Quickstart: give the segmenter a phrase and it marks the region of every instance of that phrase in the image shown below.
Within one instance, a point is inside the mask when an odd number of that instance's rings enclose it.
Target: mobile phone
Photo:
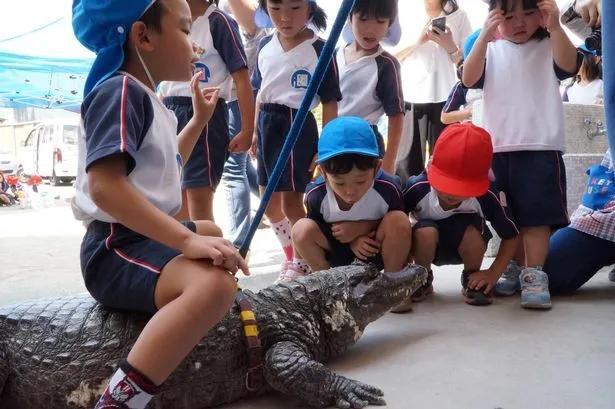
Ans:
[[[446,31],[446,16],[443,16],[435,18],[431,20],[432,31],[436,32],[433,29],[434,27],[439,29],[439,30],[443,32]]]

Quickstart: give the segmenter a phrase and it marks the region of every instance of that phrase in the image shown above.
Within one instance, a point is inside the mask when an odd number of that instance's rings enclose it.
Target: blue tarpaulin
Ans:
[[[20,26],[21,32],[6,34],[0,37],[0,107],[16,108],[29,107],[62,109],[78,111],[82,100],[85,80],[94,58],[93,54],[79,44],[73,34],[71,25],[70,8],[65,6],[69,3],[63,1],[61,9],[56,11],[58,16],[48,16],[47,21],[39,22],[37,26]]]

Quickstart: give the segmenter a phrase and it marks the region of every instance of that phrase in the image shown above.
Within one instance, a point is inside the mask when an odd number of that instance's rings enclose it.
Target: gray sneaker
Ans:
[[[507,266],[504,272],[500,278],[497,282],[495,286],[495,291],[496,295],[505,296],[509,296],[513,295],[520,290],[521,286],[519,279],[520,274],[522,269],[516,262],[510,261]]]
[[[548,277],[546,273],[536,268],[524,268],[519,276],[519,280],[521,284],[521,305],[523,308],[534,309],[550,309],[552,305],[551,302],[548,284]]]
[[[615,282],[615,267],[609,272],[608,277],[611,282]]]

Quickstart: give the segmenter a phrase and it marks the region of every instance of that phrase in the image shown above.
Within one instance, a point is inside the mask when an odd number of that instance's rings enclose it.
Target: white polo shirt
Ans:
[[[87,173],[89,167],[97,161],[111,155],[123,155],[126,159],[128,181],[151,203],[165,213],[173,216],[181,209],[181,180],[182,159],[178,151],[177,136],[177,120],[173,112],[167,109],[152,90],[127,73],[120,72],[95,88],[85,99],[82,105],[82,127],[78,140],[78,167],[75,196],[72,202],[73,215],[87,225],[94,220],[113,223],[118,221],[97,207],[90,195]]]
[[[243,47],[238,25],[235,20],[219,9],[215,5],[211,5],[203,15],[198,17],[193,23],[190,36],[194,42],[204,49],[204,53],[196,64],[196,69],[203,71],[204,75],[200,83],[201,87],[220,87],[220,97],[227,101],[231,100],[233,80],[230,74],[244,68],[248,67],[246,54]],[[190,82],[173,82],[165,81],[160,84],[159,91],[164,97],[177,96],[191,97]]]
[[[363,118],[372,125],[376,124],[383,114],[390,116],[405,112],[399,61],[381,48],[374,54],[362,57],[350,63],[346,63],[345,47],[341,47],[336,52],[336,60],[339,71],[340,86],[343,98],[338,107],[338,116],[355,116]]]
[[[284,50],[278,38],[278,34],[275,30],[272,35],[266,37],[260,42],[257,62],[257,66],[252,77],[253,88],[258,92],[260,103],[271,103],[283,105],[295,109],[299,109],[325,43],[324,40],[315,35],[288,51]],[[320,101],[324,103],[341,100],[339,85],[337,64],[334,59],[329,65],[317,94],[312,102],[310,110],[315,108]]]

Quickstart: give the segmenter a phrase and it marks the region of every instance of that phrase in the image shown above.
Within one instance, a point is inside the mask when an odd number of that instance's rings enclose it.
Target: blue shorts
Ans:
[[[86,287],[94,299],[105,306],[118,309],[154,313],[158,310],[155,303],[155,288],[161,272],[168,262],[181,254],[178,250],[173,249],[139,234],[117,223],[112,224],[94,220],[88,227],[81,245],[80,257],[82,273]],[[196,225],[192,222],[182,223],[191,230],[196,233]]]
[[[324,223],[318,223],[319,228],[327,240],[330,248],[326,255],[326,258],[331,267],[335,267],[344,266],[352,264],[357,257],[352,250],[349,244],[342,243],[333,236],[331,225]],[[366,262],[372,263],[381,271],[384,267],[384,263],[381,254],[377,254],[376,256],[369,258]]]
[[[215,189],[220,182],[224,165],[228,156],[229,137],[228,116],[227,106],[224,100],[219,99],[213,115],[197,141],[190,156],[183,169],[182,189],[209,187]],[[174,112],[178,120],[178,134],[185,127],[193,115],[192,101],[190,97],[164,97],[164,105]]]
[[[480,232],[485,244],[485,249],[492,235],[483,217],[476,213],[464,213],[451,216],[447,218],[435,221],[427,219],[418,221],[413,227],[413,231],[423,228],[435,228],[438,232],[438,243],[435,258],[432,263],[437,266],[457,264],[464,264],[458,250],[468,226],[473,226]]]
[[[566,171],[561,151],[520,151],[516,152],[506,152],[494,154],[492,168],[496,178],[495,187],[506,194],[509,206],[514,217],[520,227],[550,226],[555,229],[568,225],[569,221],[567,209],[566,182]]]
[[[279,104],[261,104],[258,121],[258,138],[257,155],[258,165],[257,169],[259,186],[267,186],[278,159],[297,110]],[[285,167],[275,192],[291,191],[304,193],[307,186],[312,178],[312,173],[308,170],[317,151],[318,139],[318,130],[315,117],[309,112],[302,129]]]

